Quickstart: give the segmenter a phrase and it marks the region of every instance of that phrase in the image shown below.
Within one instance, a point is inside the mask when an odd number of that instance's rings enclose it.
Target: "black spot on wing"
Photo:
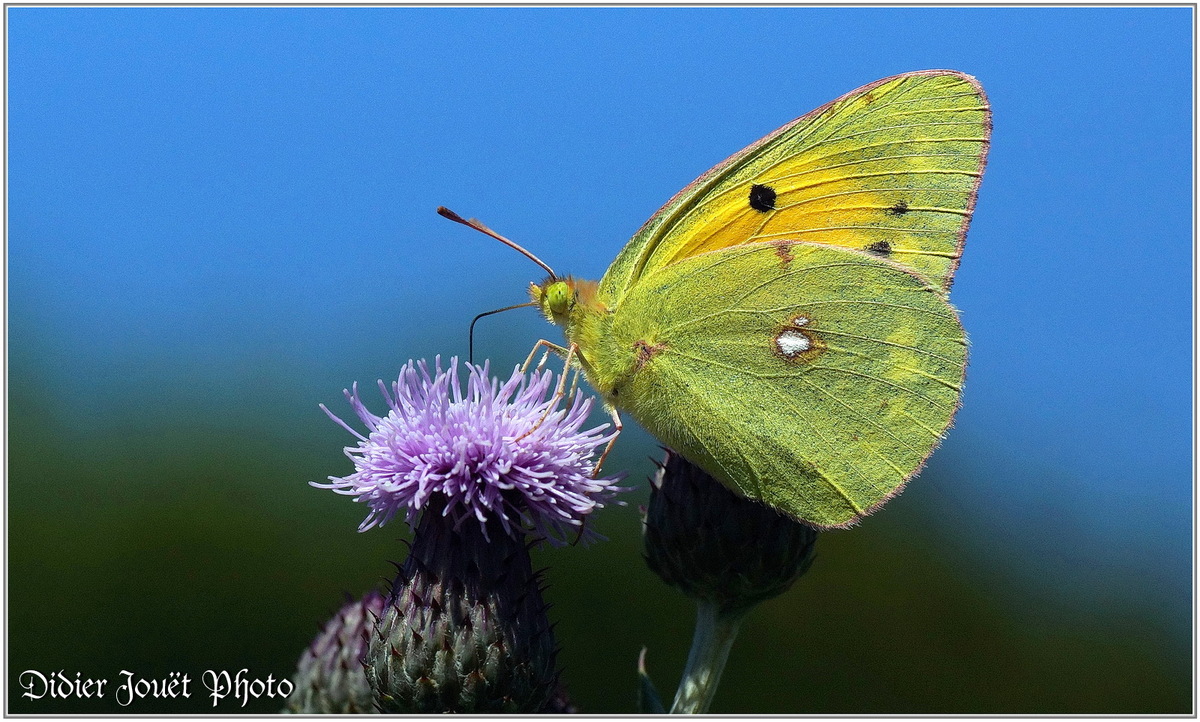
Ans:
[[[884,212],[890,215],[903,215],[909,211],[909,207],[907,202],[903,200],[900,200]]]
[[[876,255],[886,257],[891,254],[891,244],[887,241],[878,241],[867,246],[865,250]]]
[[[766,212],[775,209],[775,203],[777,196],[776,191],[772,188],[768,186],[760,184],[752,184],[749,194],[749,204],[752,209],[762,212]]]

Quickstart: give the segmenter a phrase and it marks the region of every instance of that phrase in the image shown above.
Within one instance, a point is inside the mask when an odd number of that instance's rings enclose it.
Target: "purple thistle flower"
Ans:
[[[370,433],[365,437],[321,405],[329,416],[359,439],[358,447],[345,447],[346,454],[354,462],[355,472],[345,477],[329,477],[331,484],[310,483],[365,502],[371,508],[359,531],[383,525],[404,508],[406,522],[414,528],[421,511],[436,501],[455,529],[472,517],[485,529],[489,519],[495,519],[510,536],[530,530],[558,544],[579,534],[586,516],[624,488],[616,485],[625,475],[593,478],[595,450],[613,437],[606,424],[581,432],[593,402],[578,392],[565,408],[552,408],[554,373],[547,371],[527,378],[518,368],[504,385],[488,375],[488,366],[467,365],[469,376],[465,395],[459,383],[457,357],[444,372],[438,357],[432,377],[425,362],[407,363],[389,390],[381,380],[378,385],[390,409],[384,418],[371,413],[363,404],[355,384],[345,396]]]

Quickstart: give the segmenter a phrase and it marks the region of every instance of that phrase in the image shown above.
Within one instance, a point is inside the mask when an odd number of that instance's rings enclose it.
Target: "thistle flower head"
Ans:
[[[414,528],[420,513],[434,504],[455,528],[471,520],[487,532],[488,520],[496,520],[506,534],[517,536],[529,530],[557,544],[576,537],[586,516],[624,488],[616,485],[624,475],[593,478],[595,450],[613,437],[605,425],[581,431],[593,401],[578,393],[562,408],[553,396],[554,374],[548,371],[527,376],[516,370],[504,384],[489,376],[488,366],[468,365],[467,389],[461,390],[456,357],[444,371],[438,359],[432,374],[425,362],[407,363],[389,389],[382,381],[378,384],[390,411],[379,417],[364,407],[356,385],[345,395],[369,434],[364,436],[322,406],[330,417],[360,439],[357,446],[345,448],[356,470],[346,477],[329,477],[330,484],[310,483],[365,502],[370,510],[359,531],[383,525],[403,509],[406,522]]]

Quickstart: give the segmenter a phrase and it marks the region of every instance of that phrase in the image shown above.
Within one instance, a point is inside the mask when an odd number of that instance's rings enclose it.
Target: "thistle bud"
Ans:
[[[529,713],[543,711],[551,704],[560,682],[555,664],[556,648],[537,574],[533,573],[526,543],[503,532],[498,523],[492,529],[468,523],[455,530],[440,513],[426,513],[418,526],[410,554],[402,566],[387,605],[371,637],[366,659],[366,675],[381,711],[388,713]]]
[[[812,563],[817,531],[754,501],[740,497],[681,456],[669,450],[652,481],[649,504],[644,521],[644,556],[649,567],[666,583],[676,587],[695,600],[713,604],[722,615],[739,615],[761,602],[785,592]]]
[[[293,678],[294,690],[287,700],[284,712],[300,714],[355,714],[376,712],[373,698],[363,667],[362,659],[368,645],[369,634],[384,606],[384,596],[377,591],[372,591],[359,600],[349,602],[325,624],[321,631],[301,656],[296,673]]]

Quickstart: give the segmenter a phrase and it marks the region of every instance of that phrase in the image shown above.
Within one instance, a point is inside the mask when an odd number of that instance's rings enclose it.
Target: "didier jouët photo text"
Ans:
[[[214,708],[228,698],[244,707],[251,699],[268,698],[285,699],[293,690],[293,683],[286,679],[277,680],[269,673],[264,680],[251,676],[246,668],[233,673],[228,671],[206,670],[200,676],[201,691],[197,689],[190,674],[173,672],[162,678],[143,678],[128,670],[121,670],[115,679],[83,677],[78,671],[72,675],[64,671],[48,672],[25,670],[19,676],[22,697],[34,700],[47,699],[95,699],[114,698],[121,706],[128,706],[142,699],[153,698],[161,699],[190,698],[195,694],[205,694],[211,698]]]

